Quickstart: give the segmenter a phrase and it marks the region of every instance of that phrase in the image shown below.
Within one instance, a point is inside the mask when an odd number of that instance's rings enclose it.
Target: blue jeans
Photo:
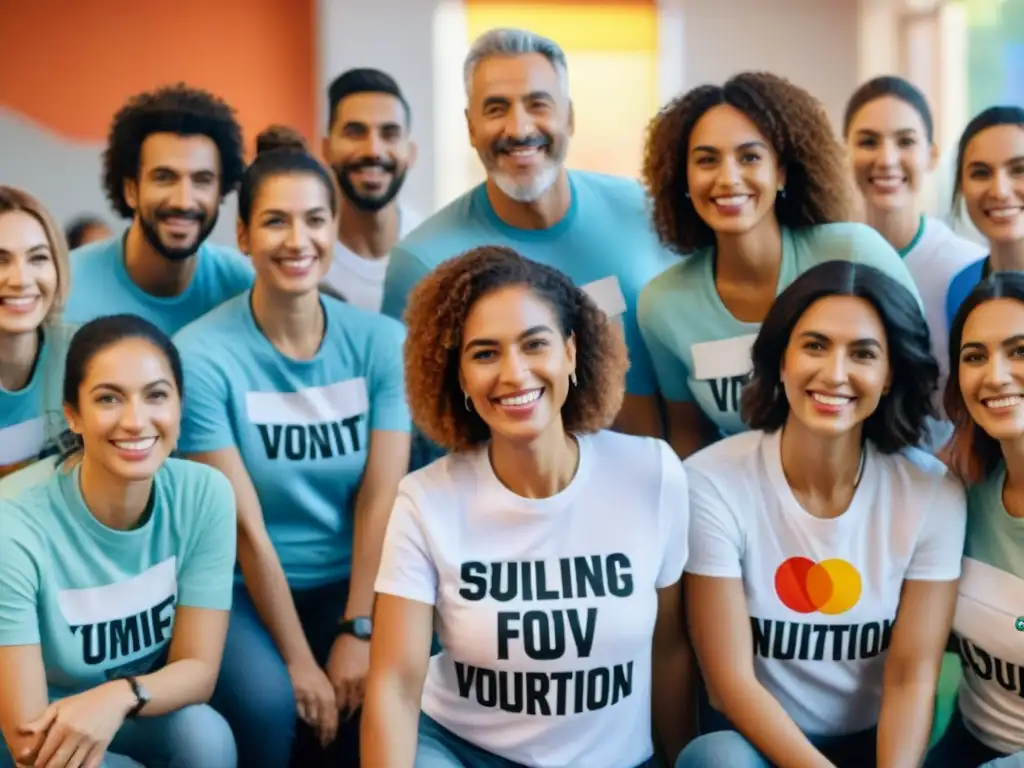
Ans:
[[[421,712],[416,756],[414,768],[525,768],[519,764],[488,752],[459,737],[426,715]],[[653,758],[637,768],[653,768],[656,764]]]
[[[961,712],[957,707],[943,736],[931,749],[924,763],[924,768],[1024,768],[1024,751],[1009,755],[1004,755],[990,748],[978,740],[965,726]]]
[[[220,675],[210,704],[230,722],[239,748],[239,765],[263,768],[286,768],[293,759],[295,765],[307,768],[322,762],[326,765],[358,765],[359,712],[346,722],[340,722],[335,742],[325,751],[319,747],[312,729],[297,719],[297,708],[289,674],[274,642],[259,616],[244,585],[238,584],[234,590],[233,604]],[[317,662],[324,667],[336,636],[337,621],[343,616],[349,587],[346,581],[307,590],[294,590],[292,595],[304,631]]]
[[[689,744],[677,758],[674,768],[771,768],[772,764],[742,735],[732,727],[726,718],[716,711],[712,710],[713,715],[707,727],[702,727],[703,734]],[[873,728],[867,731],[843,736],[808,736],[811,743],[839,768],[871,768],[876,765],[877,730]]]
[[[125,721],[115,736],[104,758],[103,768],[229,768],[235,768],[239,765],[235,742],[228,724],[217,712],[207,705],[193,705],[163,716],[139,718]],[[0,768],[14,768],[14,761],[0,735]]]

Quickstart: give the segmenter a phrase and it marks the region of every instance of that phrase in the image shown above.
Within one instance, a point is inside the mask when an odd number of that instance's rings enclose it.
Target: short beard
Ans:
[[[552,164],[541,170],[533,180],[524,184],[518,184],[504,174],[498,171],[492,172],[491,178],[501,191],[511,199],[521,203],[532,203],[538,200],[554,185],[558,178],[560,170],[560,166]]]
[[[170,248],[163,244],[156,228],[143,216],[139,214],[138,219],[143,236],[152,248],[162,257],[170,261],[182,261],[195,255],[199,249],[207,239],[216,225],[219,214],[218,208],[210,218],[204,221],[194,244],[186,248]]]
[[[391,182],[385,190],[383,194],[378,197],[367,197],[360,194],[350,180],[347,169],[343,166],[332,166],[341,190],[345,198],[357,209],[367,213],[377,213],[388,205],[396,198],[404,184],[408,171],[395,172]]]

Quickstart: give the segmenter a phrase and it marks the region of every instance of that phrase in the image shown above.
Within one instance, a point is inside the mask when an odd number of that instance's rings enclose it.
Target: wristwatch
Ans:
[[[338,634],[350,634],[359,639],[366,640],[370,640],[372,633],[372,619],[369,617],[355,617],[350,619],[342,619],[338,624]]]
[[[133,718],[138,715],[145,705],[149,703],[151,697],[148,691],[132,676],[128,676],[124,678],[129,684],[136,699],[136,703],[128,713],[126,718]]]

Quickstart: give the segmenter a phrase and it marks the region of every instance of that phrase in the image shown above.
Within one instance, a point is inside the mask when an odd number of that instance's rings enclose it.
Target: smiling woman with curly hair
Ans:
[[[623,398],[627,356],[620,328],[563,274],[502,247],[484,246],[442,263],[412,290],[405,318],[407,390],[413,418],[425,435],[453,452],[403,479],[389,525],[378,575],[370,669],[363,712],[362,761],[369,765],[428,763],[432,765],[646,765],[653,755],[650,704],[667,753],[677,754],[685,744],[692,660],[683,628],[680,576],[688,554],[688,496],[685,472],[665,441],[607,431]],[[436,628],[444,651],[431,659],[431,637]]]
[[[851,190],[841,144],[835,136],[823,106],[813,96],[784,79],[767,73],[742,73],[720,86],[702,85],[667,105],[650,124],[643,174],[654,205],[654,225],[663,244],[686,257],[650,282],[641,293],[638,308],[640,326],[667,406],[670,442],[682,458],[703,446],[702,424],[709,419],[721,435],[745,430],[739,411],[740,392],[750,371],[750,343],[779,292],[803,272],[818,263],[837,259],[866,263],[891,274],[917,295],[910,276],[893,247],[865,224],[843,223],[850,215]]]

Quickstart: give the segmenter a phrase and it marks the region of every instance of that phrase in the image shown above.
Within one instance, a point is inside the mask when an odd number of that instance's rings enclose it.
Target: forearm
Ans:
[[[676,759],[695,734],[695,668],[692,650],[684,643],[677,643],[676,647],[655,653],[653,657],[652,712],[657,734],[669,765],[673,765]]]
[[[242,575],[258,614],[269,632],[285,663],[289,665],[304,661],[315,663],[315,659],[306,638],[281,564],[272,548],[252,545],[246,537],[239,535],[238,554]]]
[[[382,548],[391,509],[390,505],[361,505],[357,502],[354,518],[353,553],[349,592],[345,613],[346,617],[370,616],[373,610],[374,586],[381,559]]]
[[[883,692],[882,705],[878,729],[877,755],[879,768],[917,768],[928,746],[933,714],[933,703],[937,684],[933,677],[928,680],[910,680],[898,684],[886,685]]]
[[[377,768],[413,768],[416,754],[420,708],[420,697],[409,690],[398,677],[371,675],[368,680],[365,700],[362,708],[360,742],[361,764]]]
[[[150,695],[150,700],[140,712],[140,716],[153,717],[171,713],[189,705],[206,703],[212,695],[218,675],[218,667],[198,659],[182,659],[169,663],[158,671],[138,677],[138,681]],[[130,706],[134,705],[135,698],[127,681],[112,681],[106,685],[119,685],[124,687],[130,700]]]
[[[754,682],[735,695],[726,707],[725,714],[737,730],[771,763],[781,768],[834,768],[833,764],[815,748],[776,699],[759,683]]]

